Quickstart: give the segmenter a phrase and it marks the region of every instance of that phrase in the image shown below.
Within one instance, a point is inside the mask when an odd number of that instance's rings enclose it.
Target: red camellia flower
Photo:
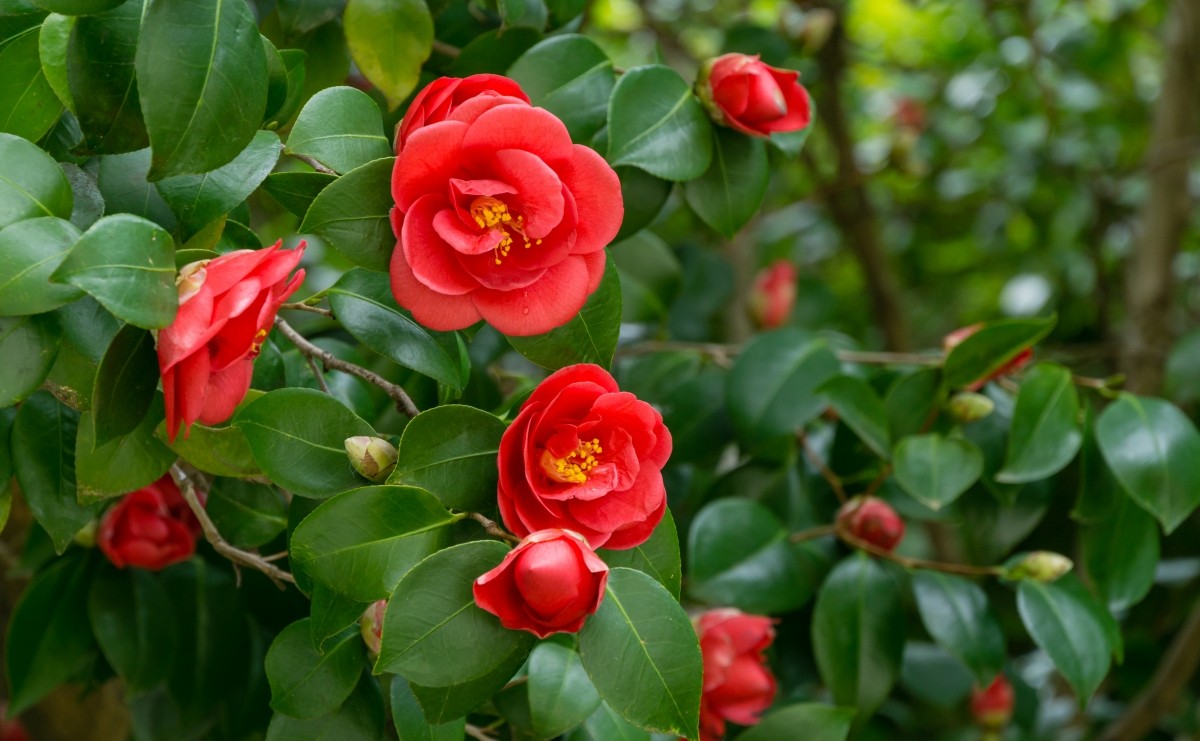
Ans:
[[[981,689],[977,687],[973,688],[970,704],[972,714],[977,724],[988,730],[998,731],[1006,727],[1012,718],[1015,697],[1013,687],[1004,674],[1000,672],[986,689]]]
[[[1009,361],[995,371],[964,386],[968,390],[973,391],[982,387],[990,380],[1019,371],[1031,361],[1033,354],[1032,348],[1025,348]],[[983,323],[979,323],[958,329],[946,335],[943,339],[943,349],[947,353],[984,327]]]
[[[494,568],[476,579],[473,586],[474,599],[479,607],[497,616],[504,627],[515,630],[527,630],[542,639],[556,632],[578,632],[586,618],[597,610],[603,597],[608,576],[608,566],[595,554],[581,535],[567,530],[547,529],[530,534]]]
[[[837,524],[854,536],[885,550],[890,551],[903,539],[905,528],[904,522],[890,505],[880,499],[873,497],[855,497],[842,506],[837,515]]]
[[[398,303],[410,310],[418,321],[435,330],[457,330],[484,319],[506,335],[524,336],[544,333],[571,320],[599,285],[605,268],[605,246],[616,236],[624,213],[618,177],[601,156],[585,146],[572,144],[564,124],[547,110],[530,106],[522,96],[500,94],[494,89],[463,99],[475,86],[465,81],[432,83],[440,93],[428,95],[426,123],[408,131],[394,168],[392,224],[398,240],[390,265],[392,291]],[[433,101],[447,96],[446,105],[432,106]],[[444,112],[445,120],[427,122]]]
[[[771,705],[776,691],[776,682],[762,653],[772,642],[775,635],[771,618],[745,614],[734,608],[722,608],[703,613],[694,623],[700,641],[703,663],[703,684],[700,714],[700,741],[719,741],[724,736],[726,721],[748,726],[758,723],[760,714]]]
[[[250,387],[254,359],[273,324],[277,310],[300,285],[305,272],[299,269],[289,280],[288,276],[299,263],[305,246],[302,242],[295,250],[280,250],[281,243],[258,250],[242,250],[184,266],[177,279],[180,305],[174,323],[159,332],[157,348],[164,395],[167,435],[173,441],[182,425],[186,428],[195,422],[214,424],[227,420]]]
[[[169,473],[152,484],[129,494],[106,512],[101,523],[97,540],[98,547],[118,569],[130,566],[152,570],[158,570],[186,560],[194,553],[196,540],[201,531],[200,524],[191,511]]]
[[[780,259],[759,272],[751,289],[749,306],[752,314],[760,326],[769,330],[783,326],[789,318],[796,300],[796,269],[790,261]]]
[[[701,69],[697,82],[698,96],[716,122],[751,136],[766,137],[773,133],[797,131],[809,125],[811,118],[811,105],[808,93],[798,81],[799,73],[793,70],[778,69],[765,64],[758,57],[737,53],[730,53],[708,60]]]
[[[412,132],[423,126],[447,120],[455,110],[465,102],[477,97],[504,97],[529,104],[529,98],[515,81],[509,78],[492,74],[477,74],[462,78],[443,77],[429,84],[417,94],[396,131],[396,149],[398,154]]]
[[[521,537],[545,528],[565,528],[582,534],[594,548],[627,549],[645,542],[662,517],[667,503],[661,471],[672,451],[671,437],[658,412],[629,392],[621,392],[611,375],[596,365],[567,366],[551,375],[535,389],[501,439],[498,458],[499,474],[498,498],[501,515],[508,529]]]

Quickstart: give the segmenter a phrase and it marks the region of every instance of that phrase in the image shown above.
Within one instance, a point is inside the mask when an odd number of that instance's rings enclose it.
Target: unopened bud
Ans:
[[[356,436],[345,439],[344,445],[353,468],[359,473],[370,480],[379,483],[384,482],[395,467],[398,459],[398,451],[392,444],[381,438],[366,436]]]
[[[387,604],[387,600],[380,600],[370,605],[364,612],[360,619],[361,635],[370,653],[377,656],[380,652],[384,617]]]
[[[1035,551],[1025,554],[1019,554],[1010,559],[1005,565],[1004,578],[1015,581],[1028,580],[1044,583],[1052,583],[1073,569],[1073,562],[1068,558],[1060,554],[1048,551]]]
[[[1013,714],[1014,700],[1014,689],[1004,674],[1000,673],[985,690],[975,687],[972,691],[970,705],[972,715],[976,723],[986,731],[1000,731],[1010,723]]]
[[[946,405],[946,410],[952,418],[961,423],[968,423],[980,420],[988,416],[994,411],[995,405],[990,398],[982,394],[964,391],[954,394]]]
[[[187,264],[181,268],[176,278],[176,285],[179,303],[183,303],[199,292],[206,278],[206,267],[210,260],[201,260]]]
[[[841,507],[837,516],[838,526],[855,537],[890,552],[903,539],[905,528],[904,522],[891,506],[882,500],[874,497],[854,497]]]
[[[98,527],[97,521],[92,520],[80,529],[73,537],[73,541],[78,545],[82,547],[89,548],[95,547]]]

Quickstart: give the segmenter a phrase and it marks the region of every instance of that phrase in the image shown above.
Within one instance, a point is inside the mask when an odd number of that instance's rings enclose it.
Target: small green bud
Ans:
[[[1052,583],[1073,569],[1073,562],[1068,558],[1060,554],[1048,551],[1035,551],[1029,553],[1017,554],[1006,562],[1003,577],[1012,581],[1029,580],[1044,583]]]
[[[78,531],[73,537],[73,541],[78,545],[82,547],[89,548],[95,547],[98,527],[97,520],[92,520]]]
[[[980,420],[988,416],[994,411],[995,405],[993,401],[985,395],[973,392],[962,391],[953,395],[946,405],[946,411],[957,421],[961,423],[968,423]]]
[[[366,436],[356,436],[345,439],[344,445],[353,468],[359,473],[373,482],[381,483],[385,481],[396,465],[398,457],[398,451],[392,444],[381,438]]]

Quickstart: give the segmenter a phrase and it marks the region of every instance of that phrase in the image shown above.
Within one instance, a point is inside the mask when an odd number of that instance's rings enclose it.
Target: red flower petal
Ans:
[[[413,313],[415,319],[423,325],[439,332],[466,328],[481,318],[469,296],[449,296],[435,292],[419,281],[413,274],[406,260],[401,245],[397,244],[393,252],[390,265],[390,277],[392,293],[398,303]]]
[[[580,257],[572,256],[546,271],[541,279],[525,288],[508,291],[499,291],[482,288],[471,295],[476,308],[486,321],[503,334],[514,336],[528,336],[542,334],[569,322],[586,303],[589,277],[586,262]]]
[[[624,211],[619,178],[601,156],[590,148],[580,145],[574,145],[570,167],[564,171],[563,180],[573,195],[578,212],[574,253],[581,254],[601,250],[614,239],[622,223]]]
[[[431,194],[423,196],[413,203],[404,220],[401,243],[405,259],[416,279],[434,292],[442,295],[459,296],[470,292],[478,287],[478,282],[462,269],[457,259],[455,250],[440,237],[433,223],[435,217],[449,207],[444,196]]]
[[[506,149],[517,149],[533,153],[556,170],[570,162],[573,156],[573,145],[565,125],[555,116],[544,109],[515,105],[505,105],[487,111],[473,123],[461,141],[463,161],[488,158],[492,153]],[[417,139],[415,134],[408,147]]]
[[[445,121],[426,126],[415,131],[407,141],[394,166],[392,184],[392,194],[398,208],[406,213],[416,200],[429,193],[445,194],[446,185],[450,178],[460,176],[464,160],[459,152],[469,125],[460,122]]]

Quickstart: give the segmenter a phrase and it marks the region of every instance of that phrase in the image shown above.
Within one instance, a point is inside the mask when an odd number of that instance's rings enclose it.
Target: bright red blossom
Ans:
[[[472,590],[478,607],[497,616],[504,627],[515,630],[527,630],[542,639],[556,632],[578,632],[587,618],[597,610],[603,597],[608,575],[608,567],[591,549],[584,538],[577,533],[558,529],[548,529],[532,533],[507,555],[498,566],[476,579]]]
[[[302,243],[295,250],[280,250],[281,243],[258,250],[241,250],[185,266],[177,278],[180,306],[174,322],[158,333],[157,349],[163,388],[168,439],[174,440],[181,425],[187,428],[193,423],[216,424],[228,419],[249,390],[254,360],[273,324],[278,307],[300,286],[305,272],[299,269],[289,280],[288,275],[297,267],[306,246]]]
[[[425,125],[408,130],[393,171],[391,220],[398,242],[390,261],[391,285],[395,299],[423,324],[435,330],[458,330],[483,319],[507,335],[524,336],[544,333],[571,320],[599,285],[605,268],[605,246],[616,236],[624,214],[618,177],[601,156],[589,148],[572,143],[563,123],[548,111],[530,106],[525,97],[486,91],[464,100],[461,96],[474,89],[470,77],[448,92],[452,83],[434,82],[440,93],[428,96]],[[430,107],[429,102],[448,95],[447,105]],[[439,114],[446,119],[430,123]]]
[[[1032,348],[1025,348],[1009,361],[995,371],[964,386],[965,390],[974,391],[982,387],[990,380],[1019,371],[1032,360],[1033,352]],[[943,339],[943,349],[947,353],[984,327],[983,323],[979,323],[960,328],[946,335]]]
[[[700,714],[700,741],[719,741],[725,735],[726,721],[745,726],[757,724],[759,717],[772,703],[776,690],[776,681],[767,664],[763,652],[773,641],[775,634],[771,618],[745,614],[733,608],[722,608],[703,613],[695,622],[703,659],[703,684]]]
[[[630,393],[620,391],[613,377],[597,365],[568,366],[551,375],[532,393],[500,441],[498,498],[501,515],[508,529],[521,537],[545,528],[566,528],[584,535],[593,548],[626,549],[644,543],[662,517],[667,504],[661,470],[671,454],[672,440],[659,412]]]
[[[462,78],[442,77],[429,84],[417,94],[397,128],[395,139],[397,154],[412,132],[426,125],[444,121],[462,104],[476,97],[504,97],[529,104],[528,97],[513,79],[493,74],[477,74]]]
[[[799,72],[772,67],[760,61],[759,57],[736,53],[729,53],[708,61],[701,70],[697,84],[700,98],[716,121],[750,136],[765,137],[773,133],[797,131],[808,126],[811,120],[811,103],[807,90],[798,82]]]
[[[169,473],[152,484],[129,494],[105,513],[98,533],[97,544],[106,557],[118,568],[130,566],[152,570],[158,570],[186,560],[192,556],[201,527]]]
[[[854,536],[885,550],[890,551],[895,548],[903,538],[905,530],[904,522],[896,512],[886,501],[873,497],[855,497],[842,506],[837,517],[838,525]]]
[[[750,311],[761,327],[768,329],[775,329],[787,323],[795,304],[797,276],[795,266],[789,261],[780,259],[760,271],[756,277],[750,293]]]
[[[973,688],[970,703],[971,711],[976,723],[986,729],[998,731],[1008,725],[1012,717],[1015,698],[1013,687],[1005,675],[1000,672],[986,689]]]

